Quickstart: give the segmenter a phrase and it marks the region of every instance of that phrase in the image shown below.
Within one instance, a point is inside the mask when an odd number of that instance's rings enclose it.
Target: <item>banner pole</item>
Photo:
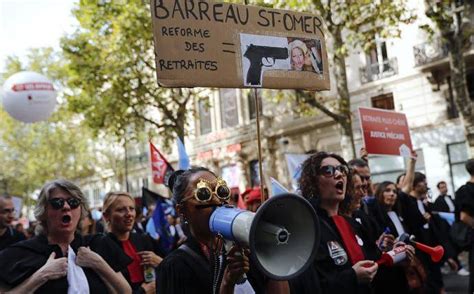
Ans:
[[[254,88],[255,105],[256,109],[256,117],[257,133],[258,155],[259,176],[260,180],[261,199],[261,203],[263,204],[265,200],[265,196],[263,171],[262,156],[261,142],[260,123],[260,110],[261,106],[258,97],[258,89]]]

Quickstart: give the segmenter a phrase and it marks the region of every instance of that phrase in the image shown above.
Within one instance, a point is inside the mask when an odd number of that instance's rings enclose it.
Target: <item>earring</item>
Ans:
[[[182,218],[185,225],[188,225],[188,221],[184,215],[185,214],[181,214],[181,218]]]

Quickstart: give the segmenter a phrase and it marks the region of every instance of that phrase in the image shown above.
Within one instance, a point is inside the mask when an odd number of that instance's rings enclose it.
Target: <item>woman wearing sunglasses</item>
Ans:
[[[234,289],[237,293],[253,293],[248,291],[252,289],[257,293],[285,293],[280,291],[281,283],[274,282],[266,280],[262,275],[254,271],[248,257],[248,251],[234,246],[229,252],[225,252],[222,240],[212,234],[209,228],[209,219],[214,209],[226,203],[230,196],[230,190],[224,180],[217,178],[215,174],[205,168],[199,167],[184,171],[177,171],[170,177],[169,186],[172,190],[174,199],[177,204],[177,210],[189,233],[188,239],[178,249],[167,255],[158,268],[157,293],[162,294],[170,293],[185,294],[234,293]],[[244,273],[247,273],[248,280],[241,284],[237,284]]]
[[[162,258],[154,252],[155,248],[152,240],[148,235],[132,232],[134,226],[136,214],[135,202],[132,196],[126,192],[108,192],[104,198],[103,211],[103,216],[106,223],[106,228],[108,232],[108,236],[123,250],[123,252],[133,260],[122,272],[125,277],[131,286],[134,293],[155,293],[155,280],[145,282],[145,269],[153,271],[160,263]]]
[[[299,278],[292,282],[292,292],[309,293],[307,289],[321,288],[322,293],[371,293],[370,284],[377,272],[378,266],[373,260],[377,259],[379,253],[372,250],[375,246],[371,246],[370,242],[360,225],[351,219],[340,215],[339,210],[340,203],[351,193],[346,190],[352,187],[351,175],[346,161],[338,155],[324,152],[319,152],[311,156],[303,163],[300,181],[300,188],[303,196],[308,199],[316,210],[320,219],[321,239],[316,258],[312,266]],[[318,285],[309,278],[315,272],[320,280]]]
[[[3,268],[0,272],[0,290],[10,290],[14,293],[66,293],[71,290],[79,291],[73,293],[131,293],[131,289],[126,280],[120,272],[131,260],[124,255],[118,246],[105,236],[97,235],[84,238],[78,233],[81,219],[87,214],[87,202],[81,190],[74,184],[66,180],[55,180],[44,185],[40,193],[34,212],[40,228],[40,234],[33,238],[16,244],[0,252],[0,264]]]

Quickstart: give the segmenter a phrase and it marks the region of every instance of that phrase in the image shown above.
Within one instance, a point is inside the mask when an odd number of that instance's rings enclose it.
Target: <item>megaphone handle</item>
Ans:
[[[246,273],[242,273],[244,274],[236,281],[236,284],[240,284],[238,285],[245,283],[247,281],[247,277]],[[236,252],[236,254],[234,255],[239,256],[243,256],[241,252]]]
[[[232,247],[235,243],[224,239],[224,243],[225,251],[228,252],[229,252]],[[237,280],[236,284],[243,284],[247,280],[247,276],[245,273]],[[242,252],[236,252],[235,255],[238,256],[243,256]]]

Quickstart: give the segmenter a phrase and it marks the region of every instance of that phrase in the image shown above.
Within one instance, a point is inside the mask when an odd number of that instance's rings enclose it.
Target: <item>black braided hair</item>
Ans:
[[[217,177],[213,172],[208,169],[204,167],[193,167],[187,170],[178,170],[174,172],[170,177],[168,181],[168,186],[171,190],[175,203],[179,204],[183,198],[190,181],[191,176],[199,172],[204,171],[208,172],[212,174]]]

